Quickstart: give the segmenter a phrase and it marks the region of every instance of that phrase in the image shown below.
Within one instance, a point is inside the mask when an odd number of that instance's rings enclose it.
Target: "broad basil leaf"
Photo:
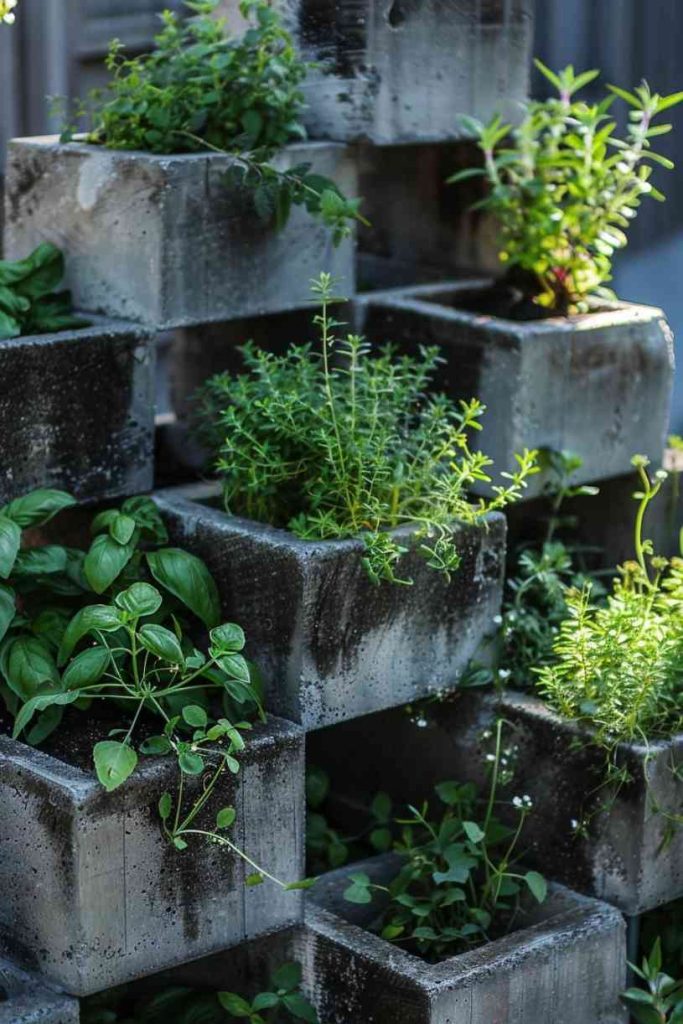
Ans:
[[[78,654],[68,665],[64,671],[62,679],[64,687],[68,690],[76,689],[96,683],[102,676],[109,664],[111,658],[111,654],[108,648],[103,646],[96,646],[85,650]]]
[[[45,684],[49,684],[56,688],[61,688],[59,672],[53,656],[47,643],[38,637],[30,636],[20,636],[12,642],[8,652],[7,667],[7,677],[10,688],[24,700],[32,699]]]
[[[11,574],[21,544],[21,531],[19,526],[15,521],[0,512],[0,577],[7,579]]]
[[[210,630],[220,623],[220,602],[216,584],[203,561],[189,553],[177,548],[168,548],[153,552],[148,552],[146,556],[151,573],[157,581],[198,616]]]
[[[90,605],[78,611],[69,623],[64,633],[57,660],[59,665],[64,665],[71,655],[73,650],[82,637],[92,631],[99,630],[105,632],[112,632],[121,627],[121,618],[116,609],[107,605]]]
[[[115,604],[131,615],[137,617],[151,615],[157,611],[162,603],[162,597],[158,590],[150,584],[143,582],[136,582],[115,597]]]
[[[115,581],[130,560],[135,550],[132,544],[119,544],[107,534],[99,534],[93,541],[84,561],[84,572],[89,584],[96,593],[101,594]]]
[[[18,553],[12,574],[26,576],[38,576],[64,572],[67,565],[67,552],[65,548],[57,545],[46,545],[41,547],[26,549]]]
[[[111,792],[128,779],[136,767],[138,759],[137,754],[128,744],[111,740],[98,742],[93,749],[93,758],[98,779],[107,791]]]
[[[14,500],[4,507],[1,514],[13,520],[22,528],[30,526],[43,525],[62,510],[76,504],[76,499],[66,492],[54,489],[39,489]]]
[[[0,641],[4,637],[11,624],[15,617],[16,612],[15,597],[14,591],[6,585],[0,584]]]
[[[145,648],[157,657],[173,664],[184,666],[184,656],[178,640],[174,633],[162,626],[155,624],[145,624],[139,631],[137,635],[140,642]]]
[[[41,712],[51,707],[59,707],[75,702],[78,698],[78,692],[55,692],[47,694],[41,694],[32,698],[21,707],[15,719],[13,731],[13,738],[17,738],[19,734],[23,731],[37,712]],[[40,742],[32,735],[31,742]]]

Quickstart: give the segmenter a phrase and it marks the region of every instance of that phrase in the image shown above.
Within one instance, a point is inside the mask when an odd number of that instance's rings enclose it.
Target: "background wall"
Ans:
[[[59,126],[49,114],[46,96],[79,96],[103,79],[102,61],[110,38],[119,37],[133,53],[147,48],[156,30],[158,12],[165,7],[181,8],[182,0],[20,0],[16,25],[0,27],[0,168],[6,139],[18,134],[42,134]],[[579,68],[600,67],[604,79],[629,88],[645,76],[660,93],[683,89],[683,67],[680,60],[680,41],[683,37],[683,0],[536,0],[536,54],[553,68],[572,62]],[[632,232],[629,248],[617,257],[614,286],[622,297],[663,306],[678,337],[679,360],[671,428],[683,432],[683,289],[679,283],[683,276],[683,107],[670,112],[677,131],[658,141],[662,150],[680,165],[674,172],[657,171],[659,185],[669,198],[666,204],[647,203]],[[538,96],[546,93],[546,82],[536,74],[533,89]]]

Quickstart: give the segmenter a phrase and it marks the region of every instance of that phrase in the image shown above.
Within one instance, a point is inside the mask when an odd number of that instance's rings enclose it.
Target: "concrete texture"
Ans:
[[[445,361],[436,383],[455,398],[478,397],[488,409],[475,444],[493,459],[495,473],[514,467],[514,454],[526,447],[571,450],[585,460],[575,482],[593,481],[630,472],[632,454],[643,453],[659,466],[665,442],[673,376],[673,339],[661,309],[624,303],[587,315],[531,321],[516,321],[465,311],[457,303],[476,301],[488,282],[466,281],[372,293],[356,298],[357,327],[371,342],[390,341],[413,351],[418,344],[439,344]],[[524,497],[537,495],[545,485],[542,474],[531,478]]]
[[[514,781],[509,796],[529,794],[535,806],[524,827],[525,862],[576,890],[610,902],[631,916],[683,896],[683,828],[674,829],[667,843],[667,818],[656,810],[680,815],[683,804],[683,736],[649,745],[623,744],[619,750],[619,764],[627,767],[632,779],[614,795],[601,786],[605,770],[604,754],[572,723],[557,716],[534,696],[508,692],[499,704],[491,693],[470,692],[425,708],[418,728],[403,711],[373,716],[310,737],[310,761],[330,771],[333,792],[352,802],[384,789],[402,804],[432,797],[434,785],[444,779],[471,780],[485,786],[482,734],[500,713],[509,724],[507,746],[517,746]],[[587,834],[577,834],[570,823],[588,818]]]
[[[267,931],[286,927],[302,919],[301,892],[284,892],[269,883],[249,888],[243,882],[252,869],[229,851],[198,839],[184,852],[175,851],[162,836],[157,809],[158,798],[167,789],[175,793],[177,766],[170,758],[143,758],[135,774],[114,794],[106,794],[90,769],[89,743],[70,762],[0,736],[0,890],[0,948],[24,964],[38,970],[72,994],[88,994],[236,944]],[[303,737],[293,724],[271,718],[266,726],[258,726],[248,742],[239,776],[224,774],[205,813],[207,825],[213,825],[217,809],[230,803],[238,810],[232,840],[277,877],[290,882],[303,876]]]
[[[388,144],[447,140],[467,135],[458,117],[465,114],[486,120],[498,111],[511,120],[519,117],[519,103],[528,97],[534,8],[531,0],[461,0],[457,4],[450,0],[340,0],[323,3],[318,0],[277,0],[277,4],[304,57],[321,65],[303,84],[307,107],[303,117],[312,137],[345,140],[364,140],[383,145]],[[221,9],[233,27],[239,27],[238,0],[223,0]]]
[[[398,705],[455,685],[458,675],[495,627],[493,620],[500,608],[505,545],[505,519],[500,513],[489,516],[487,527],[458,526],[455,538],[463,562],[450,581],[431,569],[414,550],[405,555],[398,571],[414,578],[413,587],[372,583],[362,565],[362,541],[302,541],[286,531],[225,514],[221,509],[218,485],[191,485],[157,492],[154,497],[168,527],[173,542],[204,558],[218,585],[226,618],[242,625],[248,638],[248,656],[257,663],[265,679],[267,708],[312,729]],[[407,540],[411,534],[402,527],[401,536]]]
[[[294,208],[288,225],[281,233],[258,218],[249,192],[228,185],[224,177],[233,159],[217,154],[158,156],[139,152],[115,151],[81,143],[59,144],[56,136],[13,140],[9,149],[6,183],[5,258],[24,257],[38,242],[48,240],[57,243],[66,254],[66,282],[79,308],[125,317],[160,329],[268,313],[302,306],[310,299],[310,280],[323,270],[330,271],[348,293],[354,292],[353,242],[350,238],[334,249],[330,232],[299,208]],[[272,162],[283,169],[309,161],[314,171],[332,178],[347,195],[356,196],[355,163],[344,146],[322,143],[304,143],[286,147]]]
[[[134,324],[88,316],[90,327],[0,341],[0,435],[3,444],[0,459],[0,502],[5,502],[36,487],[55,487],[69,490],[82,500],[99,500],[141,492],[151,487],[153,470],[154,349],[150,336]]]
[[[550,1024],[623,1024],[627,1018],[617,999],[625,981],[625,927],[620,913],[606,904],[579,896],[560,886],[551,884],[547,901],[521,918],[519,929],[484,946],[432,965],[366,930],[377,911],[372,905],[360,907],[343,902],[342,894],[350,873],[361,869],[382,883],[392,876],[385,856],[331,872],[307,896],[306,922],[308,934],[304,973],[320,1018],[329,1024]]]
[[[0,1024],[79,1024],[79,1008],[78,1001],[51,989],[41,980],[25,972],[9,961],[0,959]]]

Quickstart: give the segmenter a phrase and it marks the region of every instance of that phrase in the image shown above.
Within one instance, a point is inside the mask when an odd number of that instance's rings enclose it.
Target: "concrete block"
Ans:
[[[619,912],[605,904],[576,894],[560,886],[551,885],[546,903],[521,915],[516,931],[471,951],[432,965],[367,930],[378,910],[373,906],[357,907],[342,901],[349,874],[360,869],[383,884],[392,877],[391,860],[383,856],[331,872],[307,896],[306,924],[309,935],[304,975],[321,1019],[328,1024],[492,1024],[623,1024],[627,1019],[617,1000],[625,981],[625,925]]]
[[[79,1008],[78,1001],[50,988],[44,981],[24,971],[8,960],[0,960],[0,1024],[79,1024]]]
[[[89,315],[90,327],[0,341],[0,435],[3,444],[0,459],[0,502],[5,502],[36,487],[55,487],[70,490],[81,500],[99,500],[140,492],[151,488],[153,472],[154,352],[150,336],[134,324]]]
[[[398,567],[415,581],[410,588],[383,582],[374,586],[362,565],[362,541],[303,541],[284,530],[228,515],[221,510],[219,485],[191,485],[159,491],[154,496],[174,542],[204,558],[219,587],[226,617],[241,624],[248,637],[248,656],[258,664],[265,680],[267,708],[312,729],[408,702],[438,690],[452,688],[462,670],[495,626],[493,620],[500,608],[505,545],[505,519],[500,513],[490,515],[485,527],[458,526],[455,538],[463,562],[450,581],[430,568],[413,549]],[[401,528],[401,538],[409,541],[411,529]]]
[[[248,888],[243,881],[252,869],[228,850],[199,840],[182,853],[173,849],[162,835],[156,806],[161,793],[177,786],[177,766],[171,758],[142,759],[136,773],[119,789],[108,795],[97,782],[90,766],[89,724],[83,744],[62,730],[49,754],[0,736],[0,890],[0,947],[27,966],[36,969],[70,993],[84,995],[238,944],[249,938],[296,923],[303,916],[301,892],[284,892],[270,883]],[[303,737],[296,725],[272,718],[266,726],[257,726],[246,747],[239,776],[223,776],[205,812],[207,824],[213,824],[217,808],[230,803],[238,810],[233,840],[277,877],[290,882],[303,876]]]
[[[492,694],[470,692],[426,708],[418,728],[403,711],[369,717],[310,738],[310,760],[330,771],[333,791],[351,801],[384,788],[403,804],[431,796],[434,785],[444,779],[471,780],[485,786],[483,733],[500,713],[509,724],[507,743],[517,747],[513,793],[530,795],[535,806],[524,827],[525,862],[573,889],[612,903],[626,914],[636,915],[683,896],[683,829],[674,827],[669,835],[667,815],[680,815],[683,804],[683,734],[667,742],[654,740],[647,745],[621,744],[618,763],[627,767],[631,778],[614,796],[602,786],[605,776],[605,756],[573,722],[560,718],[535,696],[508,692],[499,703]],[[571,826],[586,818],[586,833]]]
[[[437,385],[454,397],[479,398],[488,409],[475,443],[492,458],[498,471],[514,466],[514,453],[527,448],[567,449],[580,455],[584,460],[575,482],[593,481],[630,472],[632,454],[641,452],[660,464],[666,436],[673,376],[673,337],[661,309],[619,302],[587,315],[518,322],[468,310],[482,298],[487,281],[466,281],[372,293],[356,298],[357,327],[371,341],[390,341],[413,351],[417,344],[439,344],[444,358]],[[525,497],[533,497],[545,486],[542,473],[530,479]]]
[[[287,227],[279,233],[258,218],[249,192],[226,184],[225,175],[232,163],[231,157],[211,153],[168,156],[113,150],[81,143],[59,144],[55,136],[13,140],[9,149],[6,184],[5,253],[8,258],[22,256],[40,241],[55,241],[66,253],[66,282],[79,308],[121,316],[161,329],[292,309],[306,304],[310,296],[310,280],[322,270],[330,271],[348,293],[354,291],[354,246],[351,238],[334,248],[330,232],[299,207],[294,209]],[[317,172],[332,178],[346,194],[356,196],[355,164],[346,147],[324,143],[305,143],[288,146],[273,161],[282,169],[306,162]]]
[[[466,134],[458,115],[468,114],[486,120],[498,111],[511,120],[519,118],[519,104],[528,96],[533,26],[532,0],[458,0],[339,0],[322,3],[318,0],[277,0],[277,5],[304,58],[321,65],[307,79],[303,88],[307,106],[302,117],[312,137],[345,140],[366,140],[379,145],[453,139]],[[239,28],[238,0],[222,0],[221,9],[232,27]]]

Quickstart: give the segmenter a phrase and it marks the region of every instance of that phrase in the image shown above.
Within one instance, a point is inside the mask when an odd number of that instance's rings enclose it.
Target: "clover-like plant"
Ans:
[[[502,736],[504,723],[501,719],[495,726],[494,751],[487,755],[490,777],[488,794],[481,796],[475,784],[444,781],[435,788],[445,810],[440,817],[430,818],[428,804],[408,808],[408,816],[396,819],[401,835],[392,847],[404,862],[389,885],[374,884],[365,872],[353,872],[344,895],[349,902],[367,905],[377,891],[389,898],[378,927],[383,938],[412,950],[434,962],[479,945],[511,930],[519,910],[522,890],[527,888],[540,903],[546,899],[547,886],[544,878],[536,871],[517,872],[518,847],[525,821],[532,807],[529,797],[513,797],[510,802],[517,814],[517,825],[511,828],[501,823],[495,813],[500,801],[500,789],[513,779],[508,756],[503,752]]]
[[[528,300],[558,315],[588,311],[590,297],[615,298],[607,288],[614,253],[627,244],[627,231],[644,197],[665,198],[650,180],[654,163],[670,170],[672,162],[652,148],[652,140],[670,131],[672,124],[654,124],[658,116],[683,100],[683,91],[660,97],[644,81],[631,92],[611,85],[608,94],[598,102],[586,102],[578,98],[578,92],[598,77],[596,69],[576,74],[571,65],[556,74],[538,60],[535,65],[558,91],[558,96],[529,104],[522,122],[514,128],[495,116],[487,125],[466,118],[477,137],[485,166],[468,168],[453,175],[451,183],[483,174],[488,184],[488,194],[475,206],[491,211],[500,228],[500,260],[508,270],[507,281],[520,309],[529,311]],[[609,115],[611,104],[618,96],[629,105],[628,125],[622,137],[617,134],[617,122]]]
[[[330,276],[322,273],[313,288],[321,310],[313,319],[320,332],[320,348],[293,344],[284,355],[275,355],[247,344],[242,350],[248,373],[221,373],[205,383],[200,400],[200,435],[214,456],[228,512],[290,529],[299,537],[309,539],[362,538],[365,546],[364,564],[373,581],[412,582],[395,574],[398,562],[406,550],[405,540],[392,532],[406,524],[415,528],[419,553],[432,569],[449,575],[460,563],[453,537],[457,520],[480,524],[488,512],[502,508],[519,497],[535,467],[535,452],[518,454],[515,472],[503,472],[504,484],[492,486],[493,498],[470,501],[467,489],[477,481],[489,481],[490,458],[469,446],[469,433],[478,430],[483,408],[477,399],[457,404],[445,395],[427,393],[439,361],[438,348],[423,348],[418,356],[398,355],[388,346],[375,352],[359,335],[334,336],[339,324],[329,312],[335,300]]]
[[[61,251],[49,243],[41,243],[27,258],[18,261],[0,260],[0,340],[26,335],[54,332],[87,326],[89,321],[73,316],[70,291],[55,292],[64,275],[64,260]]]
[[[167,9],[162,15],[163,26],[150,53],[126,58],[119,40],[112,41],[106,63],[111,77],[105,89],[92,92],[87,105],[93,124],[86,141],[112,148],[166,154],[209,151],[227,154],[234,158],[229,180],[252,193],[256,213],[280,227],[287,221],[292,203],[304,206],[332,230],[335,244],[350,233],[352,221],[360,218],[358,200],[346,198],[332,180],[313,172],[308,162],[283,171],[273,166],[272,157],[286,144],[306,137],[300,118],[304,101],[300,87],[310,65],[300,59],[275,7],[267,0],[241,0],[239,8],[248,25],[242,36],[230,36],[216,9],[220,0],[184,0],[190,16],[184,17]],[[62,131],[63,142],[73,138],[72,127]]]

